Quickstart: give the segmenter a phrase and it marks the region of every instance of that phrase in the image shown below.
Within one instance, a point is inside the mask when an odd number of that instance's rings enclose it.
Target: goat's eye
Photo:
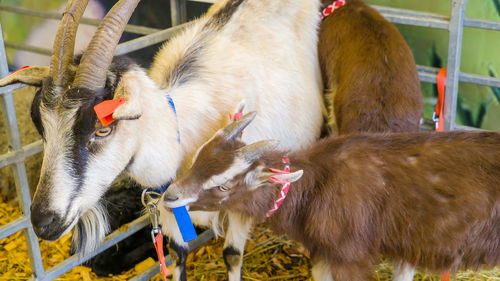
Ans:
[[[112,127],[104,127],[99,129],[95,132],[95,136],[97,137],[101,137],[100,138],[109,136],[112,131]]]
[[[226,192],[230,190],[230,188],[228,186],[224,185],[220,185],[216,187],[222,192]]]

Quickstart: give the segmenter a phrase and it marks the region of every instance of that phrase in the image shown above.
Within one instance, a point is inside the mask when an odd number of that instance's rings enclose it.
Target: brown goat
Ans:
[[[404,39],[397,29],[375,10],[359,0],[347,0],[346,4],[325,19],[320,26],[319,39],[319,57],[325,89],[330,93],[325,96],[328,107],[329,130],[341,134],[360,132],[418,132],[422,109],[422,99],[416,66],[412,53]],[[331,0],[323,0],[323,4],[331,3]]]
[[[287,153],[274,151],[275,141],[264,141],[245,146],[237,137],[256,115],[247,114],[243,118],[220,131],[202,148],[192,168],[169,188],[163,199],[166,207],[171,208],[189,204],[191,210],[228,210],[263,220],[280,194],[281,185],[270,181],[270,177],[294,182],[282,205],[267,221],[273,230],[303,244],[309,251],[314,264],[313,273],[315,280],[355,281],[372,280],[372,268],[382,254],[396,263],[403,263],[437,272],[454,272],[461,268],[476,268],[500,264],[500,133],[490,132],[454,131],[442,133],[372,134],[357,134],[325,139],[308,149],[288,155],[291,165],[291,174],[278,174],[270,172],[269,168],[283,169],[282,158]]]

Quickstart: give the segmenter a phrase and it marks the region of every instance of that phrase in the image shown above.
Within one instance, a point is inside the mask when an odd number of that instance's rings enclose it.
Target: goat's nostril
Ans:
[[[36,213],[32,213],[31,218],[31,220],[37,234],[44,233],[52,222],[55,220],[56,215],[55,212],[49,211],[45,211],[47,212]]]
[[[170,194],[166,193],[164,197],[164,201],[173,202],[173,201],[177,201],[179,198],[179,197],[172,194]]]

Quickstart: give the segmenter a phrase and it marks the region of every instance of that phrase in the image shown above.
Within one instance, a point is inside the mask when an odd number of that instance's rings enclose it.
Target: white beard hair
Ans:
[[[101,203],[99,203],[81,216],[73,232],[72,243],[73,251],[81,258],[93,252],[104,239],[110,228],[107,211]]]

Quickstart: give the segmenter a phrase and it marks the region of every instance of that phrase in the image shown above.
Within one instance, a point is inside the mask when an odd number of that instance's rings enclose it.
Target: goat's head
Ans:
[[[104,18],[86,51],[80,59],[75,59],[73,52],[77,26],[89,0],[69,0],[55,40],[50,67],[30,67],[16,72],[0,81],[0,87],[19,82],[39,87],[32,104],[32,119],[38,131],[42,136],[45,150],[40,178],[31,208],[31,221],[38,236],[44,239],[55,240],[75,225],[80,217],[87,215],[102,220],[103,216],[91,211],[99,206],[98,202],[111,183],[132,161],[134,148],[139,146],[138,140],[130,137],[140,124],[132,126],[133,122],[116,122],[106,127],[101,126],[93,110],[94,105],[104,100],[120,97],[127,97],[126,103],[116,110],[113,116],[114,120],[137,120],[143,113],[135,95],[156,86],[141,69],[128,59],[120,58],[113,60],[115,50],[122,33],[139,0],[120,0]]]
[[[239,202],[243,204],[249,193],[270,182],[268,178],[273,177],[292,182],[298,180],[302,175],[302,170],[287,174],[276,174],[269,171],[261,159],[265,153],[273,150],[277,145],[277,141],[271,140],[257,142],[246,146],[240,139],[242,131],[248,126],[255,117],[256,113],[248,113],[239,120],[218,131],[212,138],[201,147],[191,168],[167,189],[163,197],[164,205],[168,208],[173,208],[185,205],[189,205],[190,210],[198,210],[215,211],[224,209],[228,206],[233,206]]]

